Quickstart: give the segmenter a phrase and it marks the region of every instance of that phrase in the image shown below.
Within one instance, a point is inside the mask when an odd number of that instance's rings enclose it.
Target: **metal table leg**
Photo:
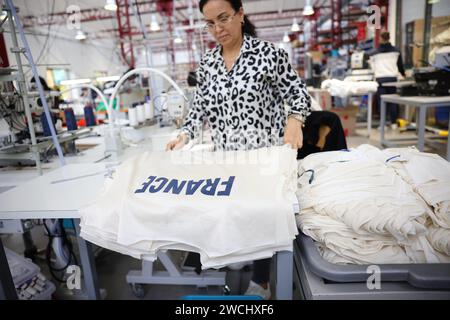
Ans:
[[[289,251],[281,251],[276,253],[276,294],[277,300],[292,300],[293,296],[293,253]]]
[[[367,124],[368,135],[369,139],[371,135],[372,124],[372,120],[373,104],[372,106],[373,100],[373,95],[374,94],[370,93],[368,95],[368,107]]]
[[[418,117],[419,115],[418,124],[418,147],[419,151],[423,152],[424,148],[425,133],[426,113],[426,107],[420,104],[419,108],[419,112]]]
[[[80,219],[73,219],[77,236],[77,241],[78,243],[81,262],[81,266],[83,271],[84,279],[88,297],[91,300],[96,300],[100,299],[100,293],[99,291],[97,275],[94,258],[92,251],[92,245],[79,236],[80,232]]]
[[[17,295],[9,267],[1,238],[0,239],[0,300],[16,300],[18,299]]]
[[[386,103],[383,98],[384,97],[381,97],[381,101],[380,118],[380,142],[382,146],[384,145],[386,141],[385,138],[385,132],[386,114]]]

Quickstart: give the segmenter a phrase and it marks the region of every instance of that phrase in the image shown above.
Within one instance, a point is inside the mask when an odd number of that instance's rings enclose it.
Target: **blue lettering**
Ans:
[[[135,190],[134,194],[135,193],[144,193],[147,189],[149,185],[153,182],[156,177],[157,176],[149,176],[148,179],[148,181],[143,183],[142,186],[142,188],[140,189]]]
[[[180,185],[179,182],[177,179],[172,179],[169,183],[166,188],[163,192],[166,193],[168,193],[172,191],[173,194],[180,194],[186,183],[186,181],[181,181]]]
[[[214,196],[218,185],[220,181],[220,178],[216,178],[215,180],[214,178],[214,183],[211,179],[207,179],[206,182],[206,184],[202,187],[201,192],[202,194],[210,196]]]
[[[235,178],[235,176],[231,176],[225,181],[221,180],[221,178],[209,179],[202,179],[197,181],[193,180],[184,180],[172,179],[170,180],[164,177],[149,176],[147,181],[142,184],[140,189],[136,189],[133,193],[144,193],[148,190],[149,193],[157,193],[162,191],[164,193],[181,194],[186,186],[186,195],[194,195],[201,187],[200,191],[203,195],[212,196],[229,196],[231,193]]]
[[[235,176],[230,176],[228,180],[221,183],[221,185],[227,186],[225,188],[225,190],[221,191],[220,190],[217,194],[217,196],[229,196],[231,192],[232,188],[235,178]]]
[[[158,187],[152,186],[150,186],[149,191],[151,193],[156,193],[160,191],[167,184],[168,180],[167,178],[161,177],[157,179],[154,181],[156,182],[154,183],[162,181],[161,182]]]
[[[203,179],[198,181],[189,180],[187,186],[186,195],[193,195],[195,192],[200,186],[204,181]]]

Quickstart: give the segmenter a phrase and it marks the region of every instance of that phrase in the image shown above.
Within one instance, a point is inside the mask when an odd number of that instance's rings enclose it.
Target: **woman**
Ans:
[[[219,44],[203,56],[197,71],[197,89],[192,107],[178,137],[167,144],[167,150],[175,150],[181,148],[191,139],[195,138],[202,128],[203,120],[207,120],[211,129],[213,142],[218,150],[245,150],[288,143],[295,149],[301,148],[303,141],[302,126],[310,112],[310,99],[304,84],[289,62],[287,53],[270,43],[257,39],[254,26],[244,14],[241,0],[200,0],[199,7],[205,18],[206,27]],[[256,294],[268,299],[270,295],[269,281],[271,258],[254,262],[254,273],[246,294]],[[286,116],[284,105],[285,103],[290,107]]]

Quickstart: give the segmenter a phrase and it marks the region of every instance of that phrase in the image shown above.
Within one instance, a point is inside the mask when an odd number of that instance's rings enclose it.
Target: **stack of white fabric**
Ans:
[[[321,85],[321,89],[327,89],[332,96],[337,96],[343,98],[353,95],[358,95],[372,93],[376,92],[379,84],[375,81],[355,81],[332,79],[328,79],[323,81]]]
[[[449,235],[441,232],[431,233],[427,228],[429,224],[429,217],[433,215],[433,210],[407,181],[393,168],[391,163],[397,155],[389,151],[381,151],[373,146],[363,145],[350,151],[340,151],[319,153],[308,156],[299,163],[299,188],[297,194],[301,209],[297,219],[298,227],[307,235],[317,241],[319,249],[326,260],[335,263],[377,264],[396,263],[427,263],[450,262],[450,258],[445,251],[436,249],[443,247],[448,249],[447,243],[441,239]],[[445,197],[438,197],[436,201],[443,202]],[[450,198],[449,192],[446,199]]]
[[[298,232],[293,207],[295,202],[297,171],[296,152],[286,146],[248,151],[222,152],[192,152],[186,151],[164,152],[147,152],[126,161],[118,167],[112,178],[107,181],[96,201],[81,209],[81,236],[89,241],[106,248],[141,259],[154,261],[158,250],[176,249],[199,252],[203,268],[217,268],[234,263],[271,257],[276,251],[287,250],[292,251],[292,242]]]
[[[443,254],[450,255],[450,163],[439,156],[435,154],[424,153],[420,152],[414,147],[408,148],[398,148],[388,149],[384,151],[389,157],[388,166],[393,168],[406,182],[411,185],[416,193],[422,197],[431,208],[429,212],[429,220],[427,224],[428,231],[427,238],[435,250]]]

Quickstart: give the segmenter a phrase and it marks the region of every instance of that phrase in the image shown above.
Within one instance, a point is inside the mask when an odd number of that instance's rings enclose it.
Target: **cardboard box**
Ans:
[[[355,135],[356,130],[356,126],[357,116],[359,109],[359,107],[355,106],[348,106],[344,108],[333,108],[330,110],[338,115],[341,121],[345,134],[346,137]]]

